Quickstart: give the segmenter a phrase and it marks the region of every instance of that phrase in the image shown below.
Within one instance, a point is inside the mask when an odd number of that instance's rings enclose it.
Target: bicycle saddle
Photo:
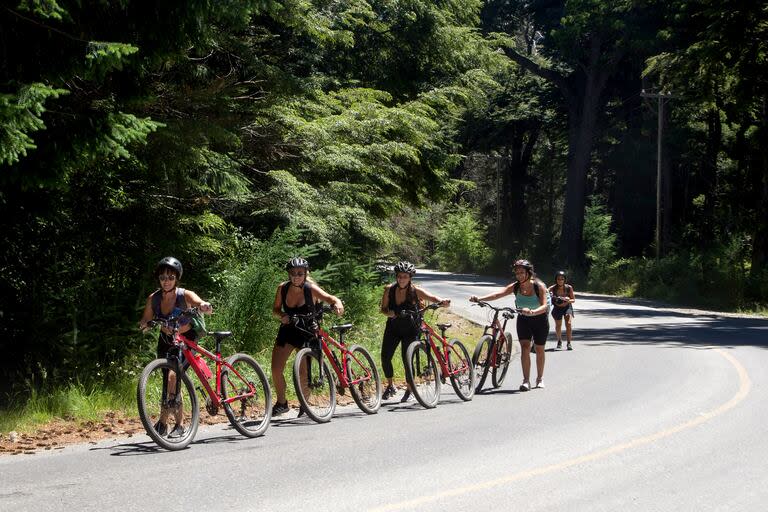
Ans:
[[[337,331],[340,333],[346,332],[347,331],[353,327],[353,323],[347,323],[349,324],[336,325],[332,326],[332,329]]]
[[[209,334],[213,335],[216,340],[222,340],[228,337],[232,336],[232,332],[228,331],[220,331],[216,332],[213,332]]]
[[[451,327],[452,325],[452,323],[440,323],[436,324],[439,329],[444,330],[445,330]]]

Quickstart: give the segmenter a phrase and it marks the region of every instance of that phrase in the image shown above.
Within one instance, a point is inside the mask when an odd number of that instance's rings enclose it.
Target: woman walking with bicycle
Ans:
[[[340,299],[322,290],[309,276],[309,263],[303,258],[297,257],[289,260],[285,266],[289,280],[278,285],[273,306],[273,316],[279,319],[281,323],[273,349],[271,363],[272,376],[276,397],[276,402],[272,411],[273,416],[284,414],[290,410],[286,396],[286,384],[284,373],[286,362],[292,353],[304,347],[305,343],[313,338],[312,334],[299,328],[291,322],[291,316],[299,314],[306,314],[314,311],[316,301],[323,301],[332,305],[334,312],[339,316],[343,315],[344,307]]]
[[[138,327],[143,331],[149,330],[148,323],[154,319],[167,319],[173,317],[177,317],[188,308],[197,307],[200,312],[212,314],[212,308],[211,304],[203,300],[193,291],[177,287],[184,271],[181,262],[173,257],[165,257],[159,261],[155,268],[154,275],[159,280],[160,288],[151,294],[147,299],[144,311]],[[174,336],[170,328],[163,326],[158,339],[157,350],[157,358],[164,358],[170,356],[182,357],[174,343]],[[180,425],[183,412],[180,404],[173,410],[165,409],[154,429],[161,435],[165,435],[167,431],[167,420],[170,413],[174,413],[176,426],[170,435],[179,435],[184,428]],[[185,317],[178,332],[195,341],[199,336],[200,327],[192,317]],[[175,389],[176,377],[175,373],[169,371],[168,380],[168,389]],[[167,401],[174,403],[174,396],[169,396]]]
[[[572,304],[575,302],[575,295],[572,285],[566,283],[566,273],[561,270],[556,273],[555,279],[556,283],[549,288],[553,306],[551,314],[555,321],[555,332],[557,340],[556,349],[562,349],[561,328],[564,318],[565,324],[567,346],[567,350],[573,350],[572,345],[572,319],[574,313]]]
[[[549,330],[547,292],[546,285],[535,277],[533,265],[527,260],[519,259],[513,265],[516,281],[496,292],[481,297],[473,296],[468,299],[472,302],[493,300],[514,294],[516,306],[520,313],[517,319],[517,332],[521,347],[521,363],[523,375],[523,381],[520,387],[520,391],[527,391],[531,390],[530,379],[530,369],[531,365],[530,356],[532,340],[535,345],[537,375],[536,388],[545,388],[543,382],[545,359],[545,345]]]
[[[387,386],[381,399],[389,399],[397,393],[393,381],[394,373],[392,359],[399,343],[401,346],[401,354],[405,366],[405,354],[408,344],[417,339],[420,331],[420,325],[416,324],[411,316],[402,315],[406,310],[417,314],[422,300],[428,300],[446,307],[450,305],[450,300],[439,298],[412,283],[412,279],[416,272],[415,265],[407,261],[400,261],[394,267],[396,282],[386,286],[382,297],[380,310],[387,318],[382,344],[381,354],[382,366],[387,382]],[[410,397],[410,391],[407,389],[401,401],[407,401]]]

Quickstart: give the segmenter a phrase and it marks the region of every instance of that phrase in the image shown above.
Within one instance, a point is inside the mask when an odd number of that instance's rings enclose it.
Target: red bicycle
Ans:
[[[479,377],[477,383],[476,392],[480,392],[490,369],[491,371],[493,388],[501,387],[507,373],[510,361],[513,341],[512,335],[505,330],[508,321],[514,318],[517,310],[509,307],[497,308],[486,302],[478,301],[476,305],[490,308],[494,313],[490,325],[485,326],[483,335],[476,346],[472,359],[475,371]],[[503,322],[498,319],[501,314]]]
[[[257,437],[265,433],[271,418],[271,392],[267,377],[255,359],[246,354],[237,353],[224,360],[221,355],[221,343],[233,334],[228,331],[205,333],[215,339],[215,354],[179,332],[180,323],[184,318],[198,315],[197,308],[191,308],[172,318],[151,320],[148,325],[168,327],[172,332],[175,350],[171,350],[167,357],[154,360],[145,367],[139,379],[137,391],[137,399],[140,418],[147,433],[158,445],[169,450],[183,449],[193,440],[198,428],[200,413],[194,386],[186,370],[191,367],[203,387],[196,387],[204,397],[207,411],[212,417],[218,413],[219,408],[223,408],[232,426],[246,437]],[[215,364],[215,375],[212,371],[204,359],[212,360]],[[210,380],[215,381],[215,391]]]
[[[313,335],[313,339],[297,353],[293,368],[293,379],[298,399],[307,415],[315,421],[321,423],[329,421],[334,413],[336,405],[336,391],[342,394],[349,389],[353,399],[360,409],[368,414],[375,414],[381,406],[382,389],[381,380],[373,359],[369,352],[363,347],[358,345],[347,346],[343,340],[344,333],[353,327],[353,324],[333,325],[332,329],[338,332],[338,342],[325,331],[320,324],[324,312],[332,311],[327,305],[311,313],[292,316],[291,321],[300,329]],[[333,376],[329,368],[333,369]]]
[[[400,315],[412,317],[420,326],[420,336],[407,347],[405,365],[406,379],[414,396],[420,404],[426,408],[434,408],[439,400],[441,384],[448,376],[457,395],[464,401],[470,401],[474,394],[474,368],[466,347],[457,338],[447,342],[445,331],[452,325],[448,323],[440,323],[436,324],[440,331],[439,336],[432,327],[423,320],[425,310],[438,308],[439,304],[431,304],[417,311],[403,311]],[[440,367],[438,374],[438,362]],[[440,343],[439,347],[436,340]]]

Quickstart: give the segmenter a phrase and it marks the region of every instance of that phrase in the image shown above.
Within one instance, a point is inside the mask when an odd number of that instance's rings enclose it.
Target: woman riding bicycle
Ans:
[[[388,317],[383,338],[381,353],[382,366],[387,382],[387,386],[382,396],[385,400],[391,398],[397,391],[393,383],[394,370],[392,363],[392,358],[399,344],[401,344],[401,354],[405,365],[405,354],[408,344],[417,339],[420,331],[420,326],[410,316],[400,316],[403,311],[417,312],[421,301],[426,300],[437,303],[444,307],[450,305],[450,300],[439,298],[412,283],[412,278],[416,272],[416,268],[412,263],[405,261],[400,261],[393,268],[396,278],[396,282],[386,286],[382,297],[380,311]],[[408,401],[411,392],[407,390],[401,401]]]
[[[521,345],[521,363],[523,375],[523,382],[520,387],[520,391],[530,391],[530,363],[531,340],[535,344],[537,375],[536,388],[544,388],[543,377],[544,373],[545,353],[544,349],[549,330],[549,324],[547,314],[549,308],[547,299],[548,295],[546,285],[535,277],[533,265],[527,260],[519,259],[513,265],[514,272],[517,280],[500,290],[482,297],[472,296],[468,299],[472,302],[481,301],[491,301],[511,294],[515,294],[516,307],[521,310],[517,318],[517,332]]]
[[[202,300],[194,291],[177,287],[184,271],[181,262],[173,257],[165,257],[158,262],[155,268],[154,275],[159,280],[160,288],[148,296],[139,326],[142,331],[146,331],[148,327],[148,322],[154,319],[165,319],[178,317],[185,310],[192,307],[197,307],[200,312],[212,314],[212,304]],[[170,356],[180,357],[180,353],[174,343],[172,329],[163,325],[158,339],[157,350],[157,358],[164,358]],[[171,435],[180,434],[177,430],[182,428],[179,424],[182,416],[181,405],[177,407],[169,407],[161,416],[155,429],[161,435],[165,435],[168,415],[173,412],[177,419],[175,428]],[[194,321],[191,317],[181,319],[178,332],[195,341],[200,335]],[[171,371],[168,376],[168,389],[175,389],[175,374]],[[173,403],[175,397],[169,395],[168,402]]]
[[[572,345],[572,319],[574,313],[572,304],[576,301],[573,286],[566,283],[566,273],[562,270],[557,272],[555,279],[556,283],[549,288],[553,306],[551,314],[555,321],[555,332],[557,340],[557,349],[562,349],[561,330],[561,326],[564,318],[567,343],[567,350],[573,350]]]
[[[271,368],[274,387],[276,394],[276,402],[272,411],[273,416],[284,414],[290,410],[286,396],[286,384],[284,373],[286,363],[292,352],[301,349],[313,336],[291,323],[291,315],[306,314],[315,311],[315,301],[322,301],[332,304],[333,309],[338,316],[343,315],[344,307],[340,299],[324,291],[313,281],[309,277],[309,263],[300,256],[289,260],[285,266],[289,279],[278,286],[273,305],[273,316],[279,319],[281,323],[272,353]]]

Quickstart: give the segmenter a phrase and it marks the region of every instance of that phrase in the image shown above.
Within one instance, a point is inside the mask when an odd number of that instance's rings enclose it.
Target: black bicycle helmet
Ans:
[[[155,268],[155,274],[159,275],[162,270],[166,269],[170,269],[176,274],[179,279],[181,279],[183,272],[183,268],[181,262],[177,259],[173,257],[165,257],[158,262]]]
[[[407,261],[400,261],[394,266],[393,270],[395,274],[400,273],[407,273],[412,276],[416,274],[416,269],[415,265]]]
[[[285,268],[287,271],[296,268],[303,268],[309,271],[309,264],[307,260],[303,258],[299,257],[292,258],[286,263]]]
[[[517,267],[523,267],[529,272],[533,273],[534,269],[533,265],[527,260],[525,259],[517,259],[512,266],[513,269]]]
[[[567,280],[567,276],[565,271],[561,270],[555,273],[555,281],[556,281],[558,277],[562,276],[565,280]]]

